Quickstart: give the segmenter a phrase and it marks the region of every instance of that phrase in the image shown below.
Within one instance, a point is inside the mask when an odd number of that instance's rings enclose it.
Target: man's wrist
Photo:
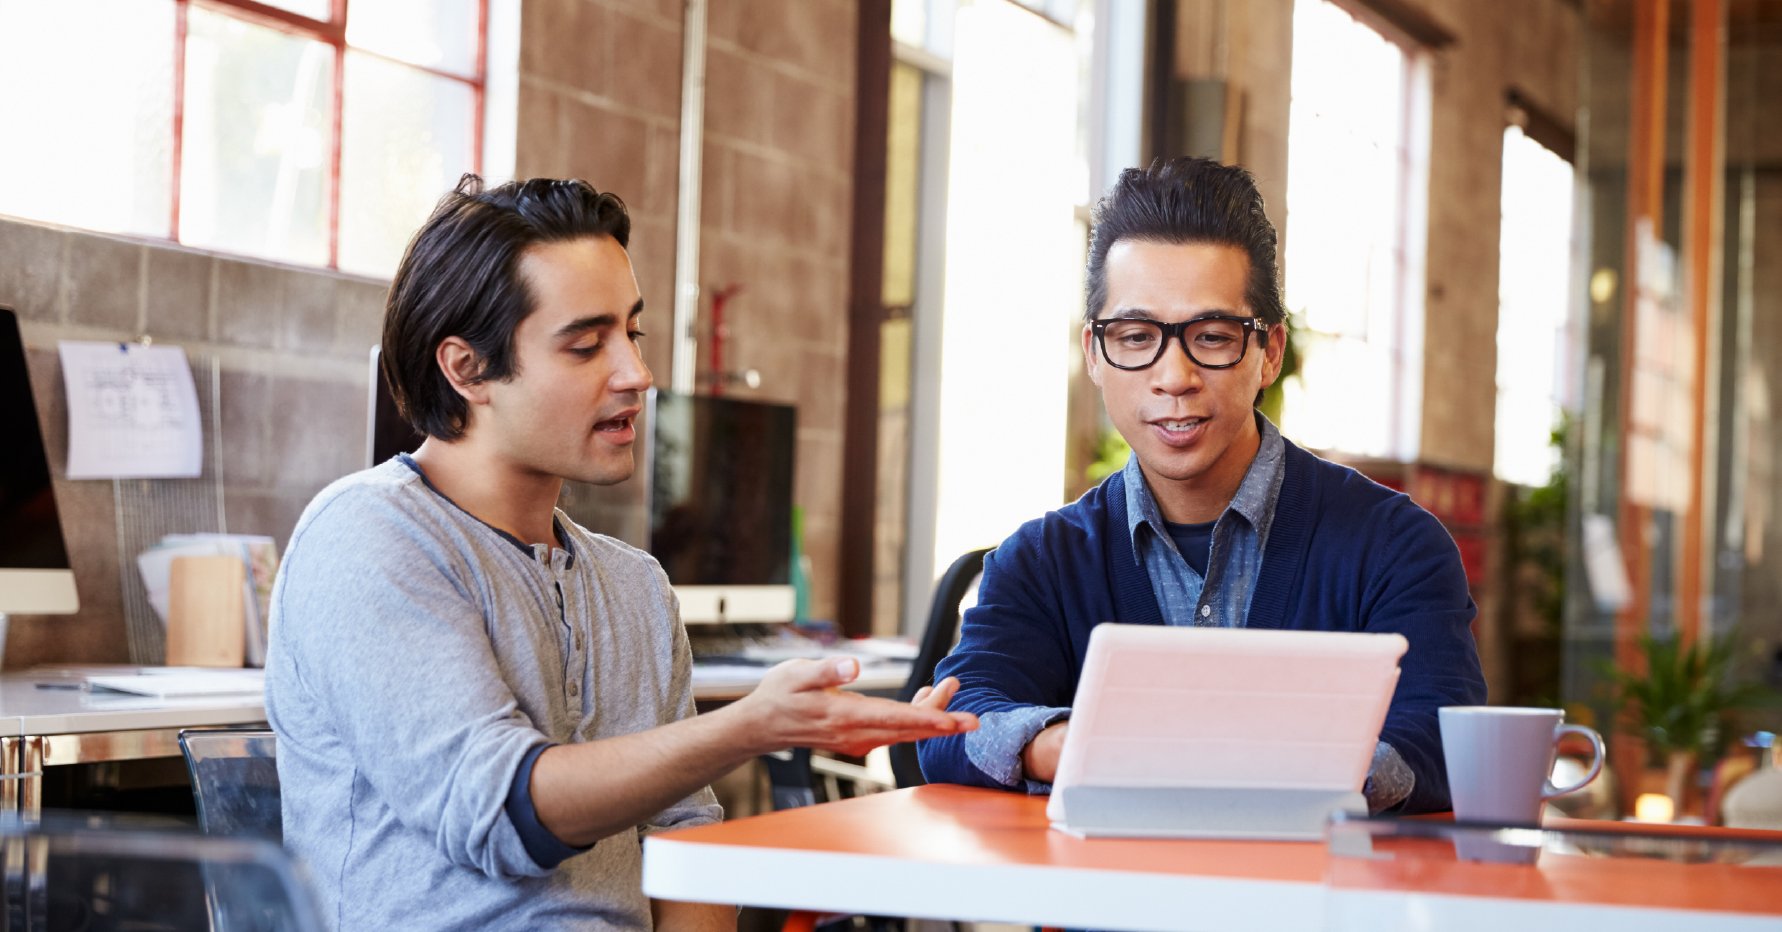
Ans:
[[[1024,748],[1021,757],[1023,775],[1026,779],[1042,783],[1050,783],[1054,780],[1061,755],[1062,738],[1067,722],[1060,721],[1047,725]]]

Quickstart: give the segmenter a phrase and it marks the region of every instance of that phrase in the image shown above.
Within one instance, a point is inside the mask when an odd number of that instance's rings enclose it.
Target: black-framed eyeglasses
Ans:
[[[1270,325],[1253,317],[1229,315],[1209,315],[1169,324],[1142,318],[1115,318],[1094,320],[1090,324],[1103,357],[1111,365],[1122,370],[1141,370],[1150,367],[1162,357],[1171,339],[1179,339],[1189,359],[1204,369],[1226,369],[1243,361],[1251,332],[1262,338],[1258,342],[1265,343]]]

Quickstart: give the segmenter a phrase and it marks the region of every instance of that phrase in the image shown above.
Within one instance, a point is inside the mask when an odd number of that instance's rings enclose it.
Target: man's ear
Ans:
[[[487,383],[477,379],[485,367],[482,358],[461,336],[450,336],[441,341],[436,349],[436,363],[453,389],[471,405],[486,403],[487,398]]]
[[[1278,379],[1283,363],[1285,349],[1288,337],[1287,325],[1285,321],[1269,326],[1262,372],[1261,389],[1266,389]]]
[[[1091,381],[1099,389],[1101,385],[1101,361],[1097,352],[1092,327],[1086,322],[1082,330],[1082,350],[1084,354],[1086,370]]]

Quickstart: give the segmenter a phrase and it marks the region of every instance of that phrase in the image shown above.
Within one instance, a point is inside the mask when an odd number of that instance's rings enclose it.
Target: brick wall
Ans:
[[[713,0],[710,5],[700,281],[708,300],[714,289],[742,286],[725,308],[724,368],[760,371],[760,389],[730,388],[732,395],[798,404],[796,502],[805,510],[805,548],[813,563],[811,612],[818,618],[834,618],[839,590],[839,536],[844,418],[857,21],[854,0]],[[702,370],[713,335],[701,330]]]

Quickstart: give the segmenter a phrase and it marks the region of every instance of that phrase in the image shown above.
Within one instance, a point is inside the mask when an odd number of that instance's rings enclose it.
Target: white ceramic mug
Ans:
[[[1549,708],[1457,706],[1439,708],[1440,728],[1453,807],[1457,820],[1532,826],[1539,824],[1542,802],[1583,788],[1600,773],[1605,756],[1601,735],[1586,726],[1563,724],[1564,710]],[[1571,733],[1590,740],[1594,754],[1584,777],[1568,787],[1555,787],[1550,781],[1558,740]],[[1539,851],[1488,843],[1458,845],[1462,857],[1486,860],[1532,862]]]

